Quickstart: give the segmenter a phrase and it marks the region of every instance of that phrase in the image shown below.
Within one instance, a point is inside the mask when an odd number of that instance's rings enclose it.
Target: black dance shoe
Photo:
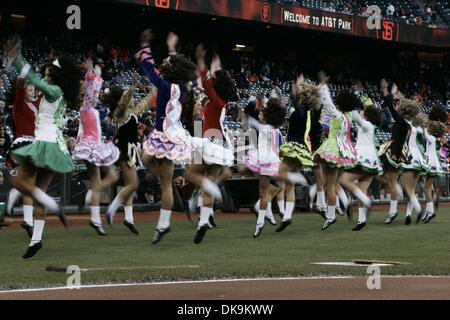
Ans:
[[[29,238],[31,239],[33,234],[34,228],[24,221],[21,224],[21,226],[26,232]]]
[[[257,238],[261,235],[264,228],[264,225],[257,225],[256,228],[254,235],[253,233],[253,238]]]
[[[42,249],[43,246],[42,241],[41,241],[29,247],[28,248],[26,252],[23,256],[23,259],[29,259],[35,256],[38,251]]]
[[[159,243],[165,235],[169,233],[171,231],[170,227],[166,229],[156,229],[152,240],[152,243],[155,244]]]
[[[102,225],[98,225],[94,223],[91,220],[90,225],[98,234],[99,235],[104,237],[105,235],[106,237],[106,232],[103,227]]]
[[[123,221],[123,225],[129,229],[133,234],[138,235],[139,235],[139,232],[136,227],[134,223],[130,223],[129,221],[125,220]]]
[[[410,225],[411,223],[411,219],[412,221],[411,216],[407,216],[405,220],[405,225]]]
[[[393,215],[389,215],[386,220],[385,223],[385,224],[389,225],[392,224],[392,223],[398,215],[398,212],[397,212]]]
[[[321,230],[324,231],[328,229],[330,227],[338,221],[335,219],[333,220],[326,220]]]
[[[364,223],[359,223],[351,230],[354,231],[359,231],[363,229],[367,224],[366,222],[362,222]]]
[[[280,225],[276,230],[277,233],[279,233],[285,230],[288,226],[292,224],[292,219],[288,219],[290,220],[285,220],[285,221],[283,220],[280,224]]]
[[[203,225],[197,230],[194,240],[195,245],[196,244],[200,244],[203,240],[208,230],[210,230],[210,226],[207,224]]]

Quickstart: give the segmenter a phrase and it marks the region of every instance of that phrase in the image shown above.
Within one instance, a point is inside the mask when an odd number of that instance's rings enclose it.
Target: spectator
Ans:
[[[392,19],[394,18],[395,8],[392,4],[393,3],[389,3],[386,10],[386,14],[388,19]]]

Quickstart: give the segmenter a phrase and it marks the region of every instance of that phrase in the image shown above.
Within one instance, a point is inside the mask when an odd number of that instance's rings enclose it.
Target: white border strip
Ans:
[[[337,280],[360,279],[365,279],[364,277],[358,276],[325,276],[321,277],[297,277],[275,278],[254,278],[232,279],[203,280],[189,281],[160,282],[140,283],[125,283],[81,286],[80,289],[112,288],[123,287],[132,287],[134,286],[139,287],[148,286],[171,285],[199,284],[218,283],[245,282],[270,281],[281,281],[304,280]],[[44,292],[47,291],[72,290],[66,287],[50,287],[48,288],[22,289],[0,291],[0,294],[19,293]],[[419,278],[430,279],[450,279],[450,276],[433,276],[429,275],[421,276],[397,276],[382,276],[382,278],[401,279],[408,278],[421,279]]]

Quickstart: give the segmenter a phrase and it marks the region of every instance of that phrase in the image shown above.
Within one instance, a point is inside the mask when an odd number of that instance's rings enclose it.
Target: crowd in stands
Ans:
[[[450,7],[448,2],[438,2],[432,1],[424,2],[423,7],[417,0],[325,0],[271,0],[274,2],[315,9],[331,12],[336,12],[353,15],[366,16],[371,15],[367,8],[371,5],[375,5],[379,7],[384,18],[413,25],[426,26],[434,28],[438,27],[438,23],[439,15],[443,22],[439,27],[447,27],[450,23]]]
[[[240,66],[232,71],[240,97],[240,103],[230,106],[225,125],[231,130],[237,130],[243,127],[240,119],[241,112],[253,98],[264,99],[274,87],[278,87],[284,98],[288,101],[287,118],[292,110],[292,102],[290,98],[293,75],[296,71],[285,68],[282,64],[270,61],[255,60],[244,56],[240,62]],[[103,63],[104,91],[113,83],[125,86],[130,85],[133,73],[137,71],[137,66],[130,60],[130,52],[114,46],[108,49],[102,45],[97,45],[94,50],[79,50],[76,58],[81,67],[88,56],[95,57],[97,62]],[[14,124],[12,120],[12,106],[15,94],[15,80],[18,75],[15,71],[8,70],[0,66],[0,159],[5,159],[6,153],[14,138]],[[423,102],[423,108],[425,112],[435,105],[439,105],[450,110],[450,86],[443,92],[437,92],[427,84],[419,80],[411,81],[403,81],[396,79],[404,92]],[[361,96],[372,100],[375,106],[381,107],[381,98],[378,83],[349,78],[344,74],[335,74],[329,85],[332,96],[343,90],[353,89]],[[47,46],[33,46],[33,50],[25,46],[24,56],[41,75],[46,62],[53,60],[58,54]],[[70,105],[66,117],[65,138],[70,148],[74,148],[79,126],[79,112]],[[149,111],[140,116],[138,132],[142,144],[154,128],[155,106],[155,101],[151,101]],[[150,195],[157,194],[158,185],[151,175],[143,174],[141,187],[138,193],[142,201],[158,201],[158,199],[149,199]],[[115,125],[109,116],[109,112],[106,106],[99,104],[97,108],[101,116],[104,139],[113,140],[116,132]],[[389,139],[391,125],[393,120],[388,110],[384,114],[383,124],[378,130],[377,135],[380,142]],[[139,89],[134,98],[138,101],[152,92],[152,87],[147,78],[141,76]],[[308,74],[308,78],[316,81],[316,74]],[[197,112],[194,117],[201,119],[201,112]],[[442,72],[442,70],[431,70],[431,72]],[[426,64],[420,67],[429,68]],[[405,64],[405,68],[411,67]],[[445,162],[447,157],[444,155]]]

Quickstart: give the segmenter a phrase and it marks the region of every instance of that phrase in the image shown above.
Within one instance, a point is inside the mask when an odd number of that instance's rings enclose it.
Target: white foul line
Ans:
[[[140,283],[132,283],[93,285],[80,286],[80,289],[112,288],[120,287],[145,286],[172,285],[195,284],[221,283],[242,282],[270,281],[315,280],[337,280],[360,279],[366,279],[362,277],[352,276],[324,276],[322,277],[297,277],[275,278],[254,278],[232,279],[203,280],[187,281],[160,282]],[[23,289],[0,291],[0,294],[17,293],[21,293],[42,292],[49,291],[72,290],[66,287],[51,287],[47,288]],[[429,275],[421,276],[412,275],[398,276],[383,276],[382,278],[400,279],[405,278],[419,278],[448,279],[450,276],[433,276]]]

